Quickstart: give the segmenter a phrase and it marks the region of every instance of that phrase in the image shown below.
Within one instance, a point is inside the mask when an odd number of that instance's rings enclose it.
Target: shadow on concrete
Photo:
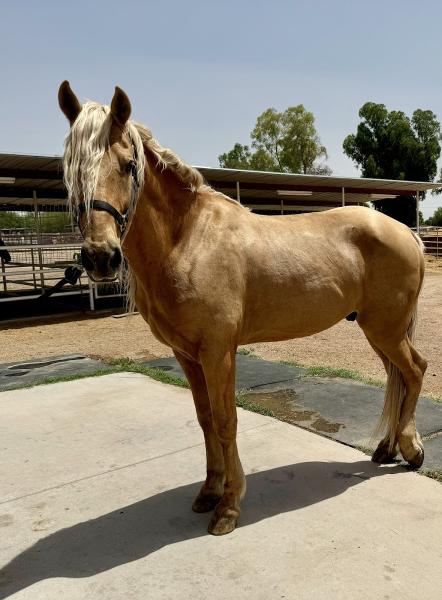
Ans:
[[[211,513],[203,515],[193,513],[189,508],[202,483],[194,483],[158,493],[146,499],[95,518],[58,531],[43,538],[13,559],[0,570],[0,600],[7,597],[42,580],[58,577],[78,578],[91,576],[144,557],[168,545],[207,535],[206,530]],[[351,463],[329,462],[309,462],[287,465],[265,471],[253,473],[247,476],[248,491],[243,506],[239,526],[245,527],[279,514],[298,510],[343,493],[348,489],[369,479],[386,474],[404,472],[400,467],[379,467],[367,460]]]

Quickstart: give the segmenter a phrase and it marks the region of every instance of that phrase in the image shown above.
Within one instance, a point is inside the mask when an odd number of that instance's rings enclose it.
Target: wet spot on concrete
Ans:
[[[321,416],[315,420],[310,426],[317,431],[321,432],[330,433],[334,433],[338,432],[342,424],[338,423],[332,423],[328,421]]]
[[[246,400],[258,406],[272,411],[275,417],[283,421],[293,424],[300,424],[313,430],[322,433],[335,433],[345,426],[341,423],[331,422],[326,419],[318,412],[304,407],[300,405],[295,390],[291,389],[283,389],[274,391],[252,392],[246,394]]]

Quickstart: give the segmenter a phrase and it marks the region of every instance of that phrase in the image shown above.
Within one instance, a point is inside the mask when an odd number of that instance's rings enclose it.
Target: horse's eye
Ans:
[[[134,166],[134,161],[132,160],[126,164],[125,169],[126,173],[130,173],[133,170]]]

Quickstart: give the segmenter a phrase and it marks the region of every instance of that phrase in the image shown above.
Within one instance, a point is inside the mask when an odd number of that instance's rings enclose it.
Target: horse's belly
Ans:
[[[350,280],[339,285],[335,283],[324,285],[311,286],[300,290],[295,286],[273,286],[269,293],[265,294],[261,291],[258,301],[249,297],[249,301],[245,307],[244,328],[241,343],[249,343],[263,341],[275,341],[308,336],[329,328],[358,308],[358,301],[361,289],[357,282]]]

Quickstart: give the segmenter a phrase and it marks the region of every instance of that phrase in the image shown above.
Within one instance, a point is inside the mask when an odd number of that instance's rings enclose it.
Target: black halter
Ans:
[[[139,183],[137,169],[137,154],[134,147],[134,155],[130,165],[132,182],[131,201],[124,213],[120,213],[115,207],[105,200],[97,199],[91,199],[90,204],[90,209],[100,211],[106,212],[114,218],[119,228],[120,234],[120,238],[122,238],[127,226],[129,219],[138,197],[139,187]],[[74,214],[77,224],[81,232],[80,221],[80,216],[87,211],[85,202],[80,202],[75,208],[75,212]]]

